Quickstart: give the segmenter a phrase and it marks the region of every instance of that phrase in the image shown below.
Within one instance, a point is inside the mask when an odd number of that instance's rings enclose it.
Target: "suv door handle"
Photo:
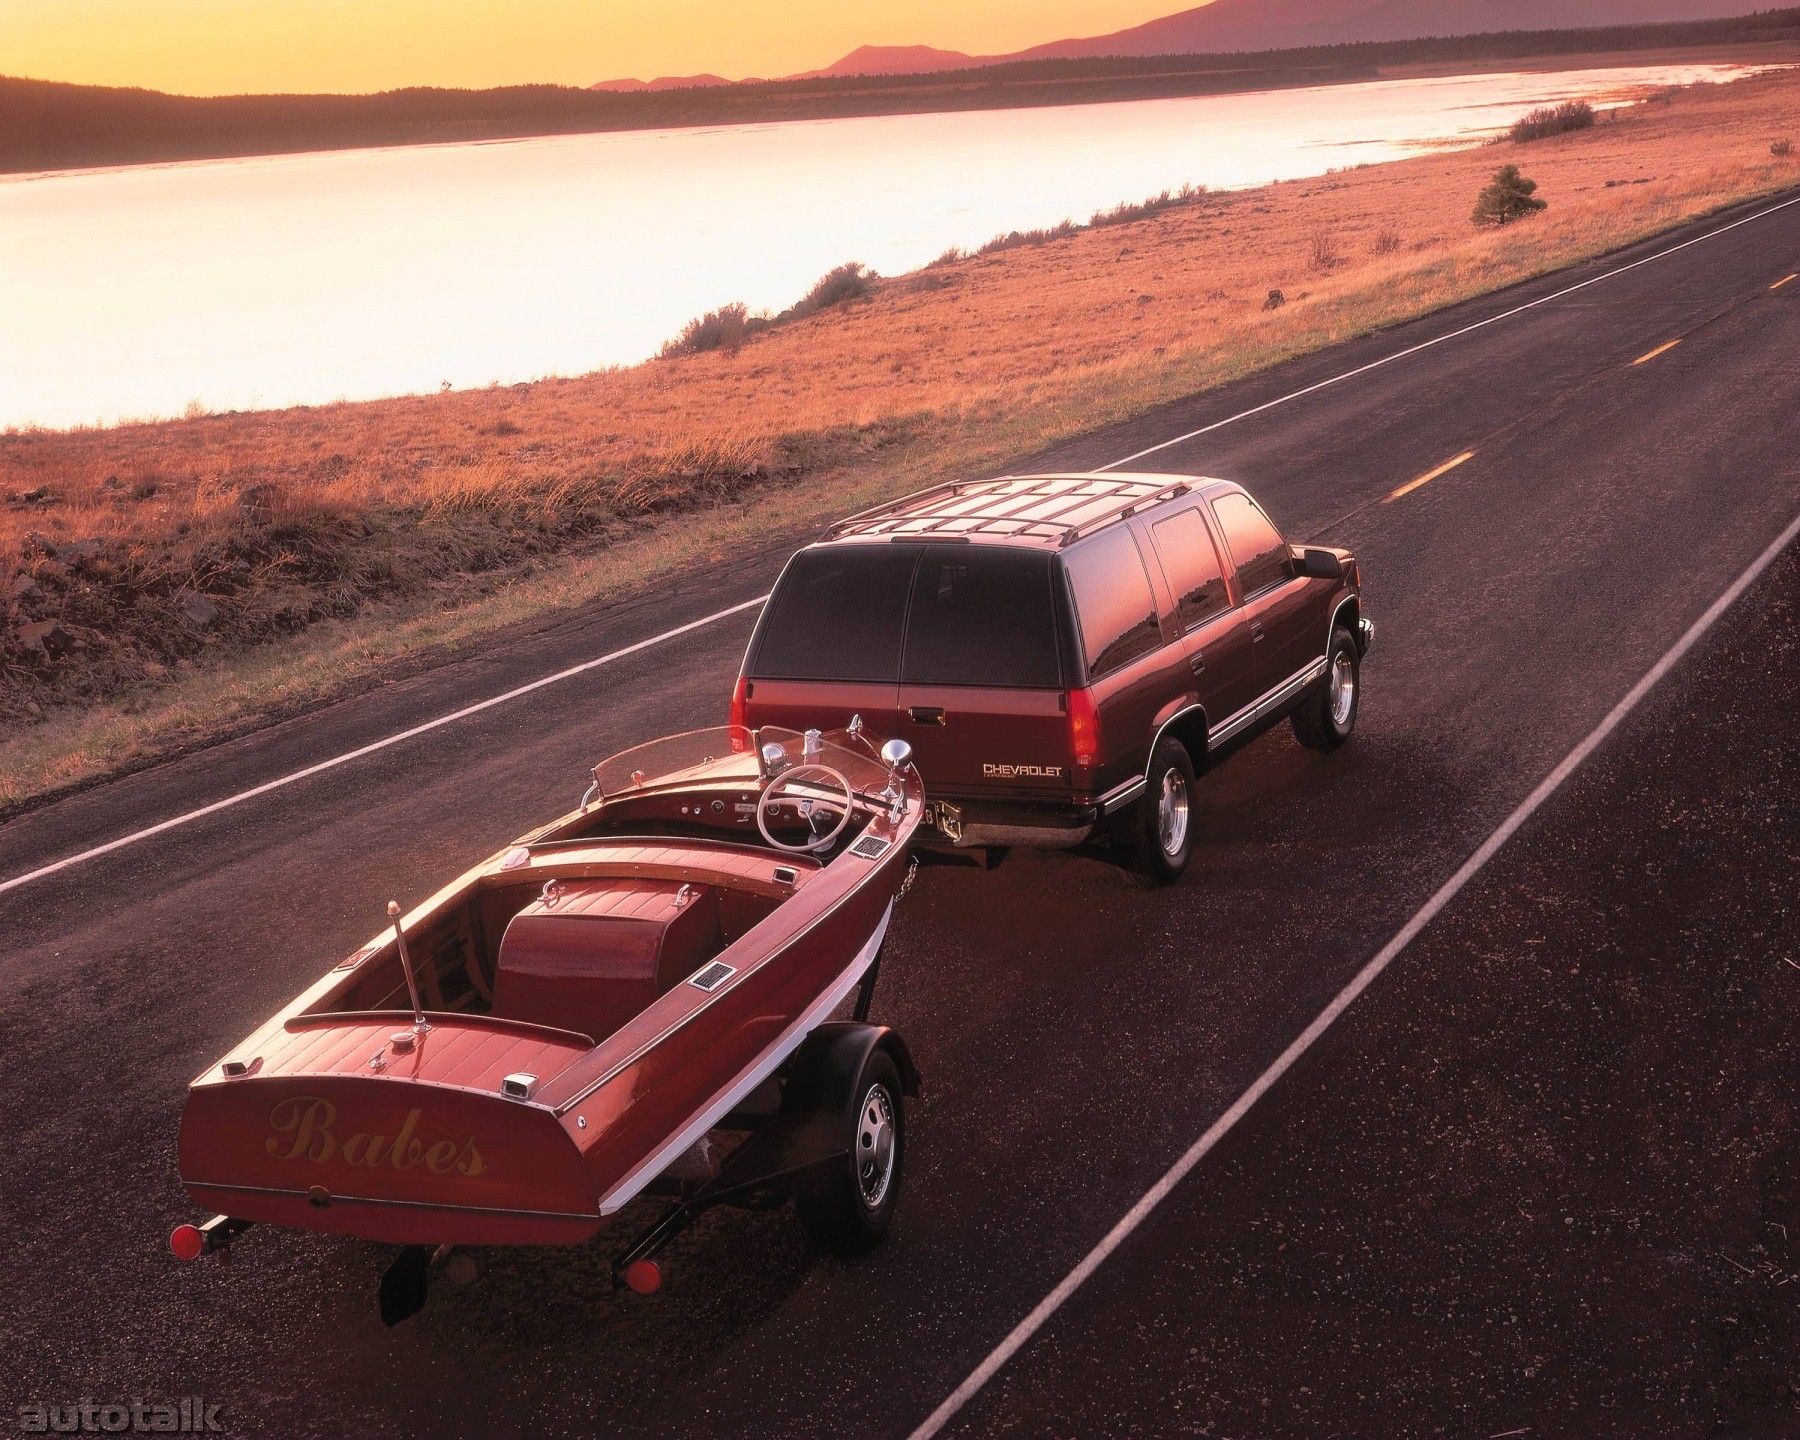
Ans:
[[[941,726],[945,724],[945,713],[942,707],[932,706],[910,706],[908,712],[910,720],[916,724],[927,724]]]
[[[1260,622],[1253,622],[1250,627],[1251,638],[1253,643],[1261,641],[1264,637],[1263,628]]]
[[[1195,651],[1190,657],[1190,668],[1195,675],[1201,674],[1206,667],[1202,651]]]

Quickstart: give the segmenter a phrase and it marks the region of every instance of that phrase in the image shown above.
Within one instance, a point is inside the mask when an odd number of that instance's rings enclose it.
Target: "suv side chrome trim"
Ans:
[[[1204,716],[1204,706],[1197,702],[1181,709],[1164,721],[1152,738],[1149,755],[1154,756],[1156,749],[1169,727],[1184,718],[1198,713]]]
[[[1322,676],[1327,666],[1327,658],[1323,656],[1307,665],[1208,732],[1208,753],[1217,749],[1269,711],[1279,707]],[[1141,775],[1124,782],[1100,797],[1097,803],[1104,814],[1111,814],[1139,798],[1145,787],[1145,777]],[[1184,717],[1204,709],[1196,703],[1181,710],[1164,722],[1153,737],[1150,748],[1151,755],[1168,727]]]
[[[1328,621],[1325,638],[1325,654],[1329,656],[1331,638],[1338,625],[1338,616],[1346,606],[1360,602],[1360,594],[1354,591],[1343,596],[1333,608]],[[1372,634],[1372,624],[1370,630]]]
[[[1281,706],[1324,674],[1327,662],[1323,656],[1304,667],[1229,718],[1209,733],[1208,751],[1217,749],[1263,715]]]
[[[1144,775],[1138,775],[1116,787],[1099,798],[1098,804],[1103,814],[1111,813],[1137,799],[1144,789],[1146,781]]]

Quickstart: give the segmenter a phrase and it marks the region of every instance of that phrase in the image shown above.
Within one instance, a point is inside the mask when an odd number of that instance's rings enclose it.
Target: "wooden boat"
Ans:
[[[580,806],[470,870],[372,938],[190,1084],[179,1136],[179,1173],[191,1197],[219,1214],[173,1232],[170,1245],[184,1259],[222,1251],[253,1222],[345,1234],[407,1246],[383,1283],[383,1316],[399,1319],[422,1304],[428,1268],[457,1245],[579,1244],[647,1189],[671,1194],[671,1209],[619,1259],[614,1278],[648,1291],[661,1281],[654,1255],[705,1207],[796,1195],[801,1219],[824,1245],[851,1253],[878,1241],[892,1215],[902,1173],[905,1095],[917,1094],[918,1076],[898,1035],[866,1022],[887,921],[910,876],[908,849],[925,797],[904,742],[876,751],[855,723],[832,734],[723,727],[653,742],[601,763]],[[856,991],[853,1021],[830,1022]]]

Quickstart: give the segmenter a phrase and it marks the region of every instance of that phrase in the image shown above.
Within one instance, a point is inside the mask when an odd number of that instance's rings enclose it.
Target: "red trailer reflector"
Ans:
[[[662,1282],[662,1272],[660,1267],[655,1261],[647,1259],[638,1259],[626,1267],[625,1279],[628,1286],[635,1292],[642,1295],[652,1295],[660,1289]]]
[[[199,1228],[191,1223],[185,1223],[174,1228],[169,1237],[169,1245],[175,1256],[182,1261],[192,1261],[198,1259],[204,1251],[204,1239]]]

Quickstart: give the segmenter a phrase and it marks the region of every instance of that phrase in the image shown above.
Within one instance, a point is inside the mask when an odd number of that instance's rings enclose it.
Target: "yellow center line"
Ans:
[[[1681,343],[1679,338],[1666,342],[1634,360],[1632,366],[1641,365],[1665,353]]]
[[[1792,273],[1773,283],[1769,288],[1772,290],[1778,289],[1800,276],[1800,272]]]
[[[1390,503],[1426,484],[1471,459],[1475,454],[1475,450],[1468,450],[1426,472],[1415,479],[1393,490],[1382,503]]]

